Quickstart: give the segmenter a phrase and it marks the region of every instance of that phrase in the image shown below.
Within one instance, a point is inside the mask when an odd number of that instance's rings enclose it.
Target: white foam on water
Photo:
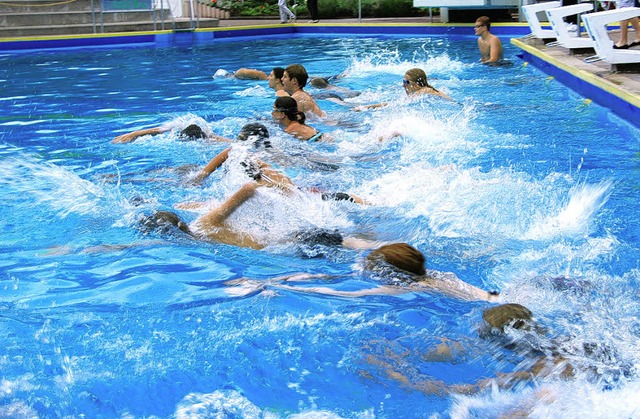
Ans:
[[[589,233],[590,222],[594,214],[606,203],[608,198],[612,191],[613,182],[609,181],[605,181],[595,185],[581,184],[574,187],[568,192],[568,201],[557,213],[536,221],[534,225],[524,234],[524,238],[529,239],[548,239],[559,236],[570,235],[585,235]]]
[[[38,160],[32,157],[25,157],[21,158],[7,158],[0,167],[0,184],[23,199],[27,199],[40,209],[43,204],[59,216],[64,218],[73,213],[78,214],[98,214],[102,212],[101,201],[107,195],[101,187],[81,178],[69,170],[50,163]]]

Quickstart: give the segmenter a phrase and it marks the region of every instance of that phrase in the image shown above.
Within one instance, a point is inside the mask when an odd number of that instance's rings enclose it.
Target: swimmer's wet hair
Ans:
[[[395,243],[382,246],[374,250],[367,256],[367,260],[371,263],[382,261],[394,267],[409,273],[417,275],[425,275],[426,271],[425,266],[425,257],[420,251],[406,243]]]
[[[187,224],[182,221],[177,214],[167,211],[158,211],[151,215],[143,217],[140,222],[140,225],[143,231],[158,231],[162,233],[169,233],[173,228],[177,228],[187,234],[191,235],[191,232]]]
[[[269,131],[265,125],[258,123],[249,123],[244,125],[238,135],[237,139],[244,141],[248,139],[248,138],[252,136],[259,140],[262,140],[270,137]]]
[[[195,124],[191,124],[181,131],[180,136],[184,139],[188,140],[192,140],[203,139],[207,137],[201,127]]]
[[[291,79],[296,79],[300,88],[303,88],[307,84],[308,78],[308,74],[304,66],[297,64],[294,64],[287,66],[285,70]]]
[[[275,77],[280,80],[283,78],[284,73],[285,69],[281,67],[274,67],[272,70]]]
[[[309,84],[314,87],[319,88],[327,88],[329,85],[327,79],[320,77],[315,77],[313,78],[312,78]]]
[[[336,230],[330,230],[322,228],[310,228],[296,233],[295,237],[298,242],[304,245],[311,246],[319,245],[328,246],[340,246],[343,242],[343,236]]]
[[[523,329],[528,327],[532,322],[532,312],[522,305],[514,303],[507,304],[503,304],[483,311],[482,317],[489,326],[502,331],[509,326],[518,329]]]
[[[297,101],[293,98],[289,96],[283,96],[276,99],[274,103],[274,107],[276,111],[283,112],[290,120],[300,122],[298,123],[304,124],[306,120],[306,116],[303,112],[299,111]]]
[[[405,73],[409,80],[416,83],[419,87],[429,87],[436,91],[438,90],[434,88],[428,83],[427,76],[425,71],[419,68],[412,68]]]

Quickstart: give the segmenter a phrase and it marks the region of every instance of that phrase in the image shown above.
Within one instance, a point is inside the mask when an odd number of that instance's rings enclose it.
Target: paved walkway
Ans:
[[[323,19],[317,24],[356,24],[360,23],[365,24],[416,24],[439,23],[439,16],[433,16],[431,19],[428,15],[423,17],[399,18],[364,18],[360,20],[358,18],[342,19]],[[277,16],[273,18],[249,19],[221,19],[218,27],[252,26],[278,24],[281,22]],[[295,23],[302,24],[308,24],[308,18],[301,18]]]

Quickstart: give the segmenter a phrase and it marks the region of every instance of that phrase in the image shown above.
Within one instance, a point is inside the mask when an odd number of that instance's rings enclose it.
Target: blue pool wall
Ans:
[[[296,25],[268,25],[202,29],[189,32],[157,31],[147,32],[39,37],[11,38],[0,39],[0,54],[16,54],[36,51],[61,49],[155,47],[206,45],[211,43],[267,36],[311,36],[334,35],[357,36],[377,35],[396,36],[421,36],[432,35],[468,38],[472,36],[473,24],[444,24],[436,23],[414,24],[338,24]],[[542,53],[537,53],[513,39],[511,43],[522,50],[520,57],[581,95],[607,108],[633,125],[640,128],[640,97],[626,93],[624,87],[618,88],[592,78],[585,78],[584,74],[565,65],[560,65],[553,59]],[[492,25],[492,32],[502,38],[517,38],[530,34],[527,24],[518,23],[499,24]]]

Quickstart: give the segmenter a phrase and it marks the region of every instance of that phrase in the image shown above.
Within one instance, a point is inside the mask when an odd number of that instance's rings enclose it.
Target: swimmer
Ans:
[[[414,98],[427,95],[437,96],[450,101],[454,101],[450,96],[445,93],[438,90],[428,83],[426,73],[421,68],[414,68],[405,72],[402,83],[406,94],[409,98]],[[388,103],[384,102],[383,103],[361,106],[354,108],[355,111],[359,111],[369,109],[373,109],[383,107],[388,105]]]
[[[451,97],[435,88],[428,83],[426,73],[421,68],[413,68],[406,72],[403,79],[403,86],[407,95],[410,97],[414,97],[422,95],[432,95],[439,96],[445,99],[453,101]]]
[[[261,176],[266,176],[282,188],[287,189],[294,189],[294,184],[287,176],[276,170],[267,163],[258,159],[249,159],[239,163],[244,166],[244,170],[250,178],[256,180]],[[268,129],[264,125],[257,123],[251,123],[244,126],[238,136],[238,140],[243,142],[249,141],[254,148],[270,148],[269,135]],[[193,179],[193,183],[201,183],[228,160],[232,147],[228,147],[213,158],[208,163]]]
[[[191,124],[179,132],[179,138],[189,141],[201,139],[218,142],[230,142],[231,140],[216,134],[208,135],[198,124]],[[112,140],[112,143],[119,144],[132,142],[138,138],[147,135],[158,135],[172,130],[172,128],[169,124],[157,127],[139,130],[138,130],[118,136]]]
[[[230,72],[223,69],[219,69],[214,73],[213,78],[226,77],[230,78],[231,77],[242,80],[267,80],[268,78],[267,74],[261,70],[244,68],[240,68],[234,72]]]
[[[491,22],[488,16],[481,16],[476,20],[474,28],[475,35],[479,36],[477,40],[479,51],[481,56],[479,61],[482,63],[497,63],[503,59],[503,47],[499,38],[490,32]]]
[[[278,97],[274,104],[272,112],[272,119],[283,127],[284,131],[298,139],[304,141],[312,142],[324,140],[325,141],[331,140],[329,136],[319,131],[312,127],[305,124],[306,117],[304,113],[299,110],[297,101],[292,97]]]
[[[373,288],[354,291],[341,291],[326,287],[296,287],[282,284],[287,281],[286,277],[281,279],[280,284],[270,284],[277,288],[312,293],[344,297],[359,297],[371,295],[396,295],[414,292],[431,292],[438,293],[466,301],[488,301],[493,302],[498,300],[498,292],[488,292],[465,282],[452,273],[441,272],[425,268],[425,257],[419,250],[405,243],[393,243],[380,246],[371,252],[366,258],[364,268],[381,276],[387,283]],[[311,274],[307,276],[296,275],[296,280],[319,278],[327,278],[326,275],[317,276]]]
[[[249,158],[239,162],[243,167],[244,172],[253,180],[268,179],[272,186],[276,185],[282,190],[288,193],[294,193],[300,190],[287,175],[281,172],[262,160],[257,158]],[[261,150],[267,150],[271,149],[271,143],[268,141],[269,135],[268,129],[263,125],[258,123],[251,123],[245,125],[238,136],[238,141],[250,143],[254,149]],[[232,151],[232,147],[228,147],[217,155],[197,174],[193,180],[194,183],[200,183],[206,179],[215,171],[227,162]],[[317,193],[321,195],[322,200],[345,201],[361,204],[368,204],[365,200],[353,194],[341,192],[325,192],[312,188],[308,192]],[[202,205],[199,203],[185,203],[179,205],[183,208],[194,208]],[[294,100],[288,97],[285,99]]]
[[[289,94],[284,90],[284,86],[282,82],[282,79],[284,75],[284,68],[280,67],[274,67],[270,73],[268,79],[269,87],[275,91],[275,95],[279,97],[284,96],[289,96]]]
[[[325,99],[344,106],[353,106],[353,104],[345,102],[343,98],[351,98],[359,96],[361,92],[352,90],[344,87],[334,85],[329,82],[329,78],[317,77],[313,77],[309,83],[314,88],[323,90],[324,91],[312,94],[315,99]]]
[[[474,384],[449,384],[442,381],[425,377],[418,370],[421,366],[408,363],[403,355],[393,354],[390,350],[381,351],[378,347],[376,352],[385,354],[384,358],[369,356],[366,361],[381,369],[386,376],[400,382],[405,386],[429,395],[436,394],[441,396],[449,393],[474,394],[485,391],[493,391],[497,388],[510,389],[533,382],[536,389],[531,400],[526,400],[520,405],[510,409],[511,417],[529,417],[531,408],[540,402],[548,402],[554,400],[550,389],[544,386],[543,379],[570,380],[576,377],[592,379],[604,386],[610,385],[610,380],[617,381],[621,376],[628,377],[633,371],[631,364],[621,363],[613,349],[599,342],[586,342],[576,344],[576,340],[566,336],[567,346],[559,339],[549,339],[544,328],[539,325],[529,309],[519,304],[509,303],[487,308],[482,313],[482,322],[478,330],[480,337],[494,344],[499,363],[509,364],[500,358],[504,356],[502,349],[509,349],[524,358],[516,371],[505,373],[498,373],[495,378],[483,379]],[[442,362],[455,363],[454,355],[464,356],[464,348],[462,344],[443,339],[441,344],[434,350],[419,356],[428,362]]]
[[[292,64],[285,69],[282,81],[285,91],[293,98],[297,101],[299,109],[302,112],[308,117],[312,115],[320,117],[325,117],[326,115],[320,108],[310,94],[303,90],[306,85],[309,78],[305,68],[299,64]]]
[[[263,177],[256,181],[246,183],[230,197],[220,205],[201,216],[189,225],[182,221],[176,214],[166,211],[157,213],[151,216],[149,221],[143,223],[148,226],[158,225],[164,229],[173,227],[199,240],[216,242],[259,250],[274,244],[284,244],[288,242],[310,242],[331,245],[338,245],[351,248],[374,247],[374,243],[358,239],[346,237],[335,231],[320,230],[314,229],[306,232],[297,234],[292,237],[261,239],[254,236],[247,232],[237,228],[226,222],[232,214],[255,195],[257,189],[261,187],[280,187]]]

